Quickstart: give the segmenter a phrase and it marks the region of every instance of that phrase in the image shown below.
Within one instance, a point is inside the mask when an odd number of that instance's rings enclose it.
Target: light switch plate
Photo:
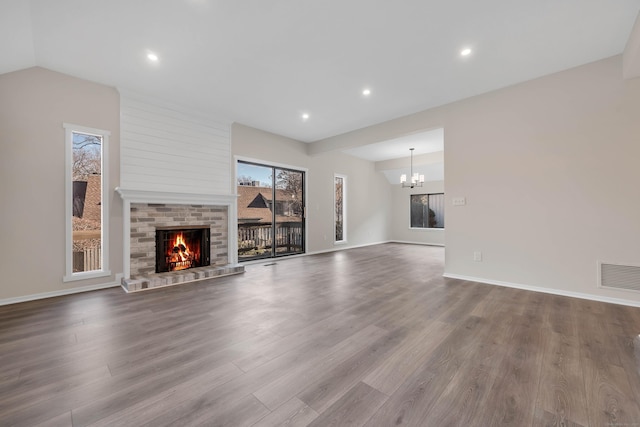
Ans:
[[[466,198],[464,197],[456,197],[452,199],[452,202],[454,206],[461,206],[466,205]]]

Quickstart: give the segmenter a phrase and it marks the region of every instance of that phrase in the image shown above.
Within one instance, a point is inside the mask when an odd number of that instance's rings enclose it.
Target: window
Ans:
[[[247,161],[237,160],[237,189],[238,199],[237,210],[238,232],[238,257],[240,261],[305,253],[304,187],[305,171]]]
[[[411,215],[411,228],[444,228],[444,193],[438,193],[436,194],[421,194],[411,195]]]
[[[66,270],[65,281],[79,280],[96,277],[109,276],[107,243],[108,229],[108,198],[105,194],[108,187],[106,154],[108,144],[109,132],[64,123],[67,166],[66,171]]]
[[[346,242],[346,208],[345,204],[346,200],[346,176],[336,175],[334,177],[334,234],[336,243]]]

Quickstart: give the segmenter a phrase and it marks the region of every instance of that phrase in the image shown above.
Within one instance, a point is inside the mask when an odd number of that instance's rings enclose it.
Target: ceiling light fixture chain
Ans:
[[[400,178],[401,184],[403,188],[407,188],[422,187],[425,180],[424,175],[417,174],[419,172],[413,173],[413,154],[414,148],[410,148],[410,181],[408,184],[406,174],[402,174]]]

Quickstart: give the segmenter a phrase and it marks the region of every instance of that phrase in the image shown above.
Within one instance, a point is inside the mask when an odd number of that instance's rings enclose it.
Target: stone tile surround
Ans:
[[[187,282],[243,272],[244,268],[240,266],[230,266],[228,252],[228,210],[226,206],[215,206],[195,204],[132,203],[130,210],[130,278],[124,279],[123,286],[127,292]],[[155,233],[157,227],[168,227],[179,226],[187,228],[202,225],[210,225],[210,265],[192,269],[162,273],[155,273],[155,262],[156,250]]]
[[[228,251],[227,247],[228,235],[228,220],[226,207],[178,204],[131,203],[130,245],[131,269],[131,278],[138,278],[155,274],[155,258],[156,254],[155,239],[155,232],[157,227],[183,226],[210,225],[210,252],[211,266],[223,266],[228,264]]]

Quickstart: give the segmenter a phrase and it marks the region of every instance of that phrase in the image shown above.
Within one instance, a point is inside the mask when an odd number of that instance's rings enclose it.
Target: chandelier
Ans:
[[[410,183],[407,182],[407,174],[401,174],[400,181],[403,188],[407,188],[422,187],[423,183],[424,183],[425,179],[424,175],[419,175],[417,172],[413,174],[413,154],[414,148],[410,148],[411,159],[410,162]]]

